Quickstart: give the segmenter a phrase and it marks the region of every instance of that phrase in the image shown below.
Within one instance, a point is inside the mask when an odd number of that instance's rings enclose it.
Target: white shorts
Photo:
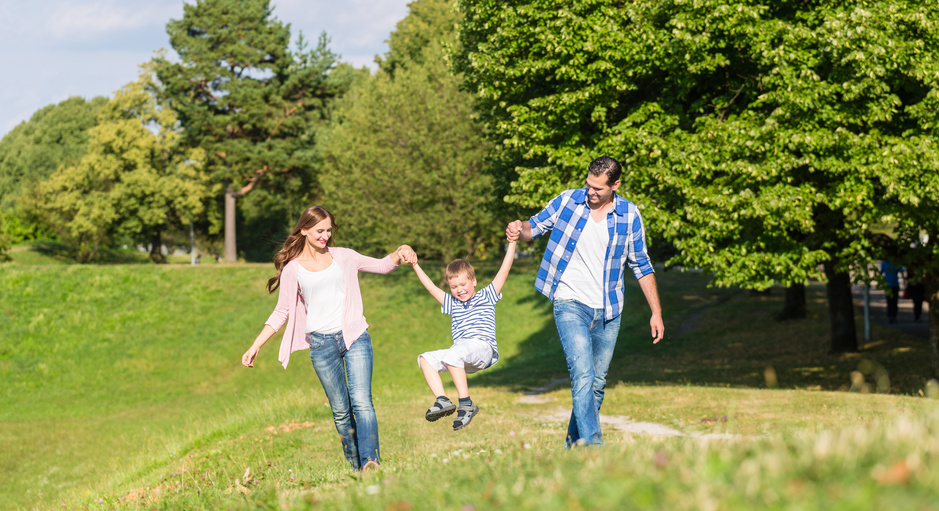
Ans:
[[[418,356],[418,365],[422,356],[437,372],[449,372],[448,366],[463,367],[468,374],[491,367],[493,358],[493,351],[490,343],[477,339],[466,339],[456,342],[449,348],[426,352]]]

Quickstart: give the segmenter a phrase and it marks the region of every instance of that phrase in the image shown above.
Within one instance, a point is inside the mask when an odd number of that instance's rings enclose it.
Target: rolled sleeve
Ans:
[[[563,196],[559,195],[549,202],[547,206],[540,212],[529,219],[533,239],[540,236],[546,232],[553,229],[556,223],[559,211],[561,210]]]
[[[636,208],[633,213],[634,217],[631,223],[630,238],[627,242],[627,264],[632,271],[637,280],[648,274],[654,273],[651,261],[648,254],[643,225],[640,212]]]

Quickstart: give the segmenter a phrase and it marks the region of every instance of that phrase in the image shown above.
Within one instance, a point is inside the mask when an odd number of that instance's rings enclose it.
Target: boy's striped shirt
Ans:
[[[496,292],[491,282],[489,285],[475,293],[473,297],[465,302],[460,301],[450,294],[446,295],[441,308],[442,313],[451,315],[452,319],[451,324],[453,341],[456,342],[461,339],[470,338],[482,340],[490,344],[493,351],[493,364],[499,359],[495,329],[495,316],[494,309],[495,305],[502,297],[501,293]]]

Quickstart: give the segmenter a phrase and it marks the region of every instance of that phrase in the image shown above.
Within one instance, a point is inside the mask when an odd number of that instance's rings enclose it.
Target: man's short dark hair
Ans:
[[[588,172],[590,175],[597,176],[605,175],[607,178],[607,185],[612,185],[619,180],[622,172],[621,164],[613,158],[608,156],[601,156],[592,161],[588,167]]]

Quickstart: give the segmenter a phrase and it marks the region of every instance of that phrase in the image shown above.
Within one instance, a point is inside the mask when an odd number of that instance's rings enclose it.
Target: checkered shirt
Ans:
[[[550,229],[550,238],[536,278],[535,287],[553,302],[559,281],[569,262],[590,213],[587,203],[587,188],[565,190],[550,202],[543,210],[529,220],[534,239]],[[654,272],[647,250],[640,213],[634,204],[614,193],[614,208],[607,216],[607,226],[611,242],[607,247],[604,272],[604,306],[606,320],[612,320],[622,312],[624,291],[623,268],[628,265],[637,279]]]

